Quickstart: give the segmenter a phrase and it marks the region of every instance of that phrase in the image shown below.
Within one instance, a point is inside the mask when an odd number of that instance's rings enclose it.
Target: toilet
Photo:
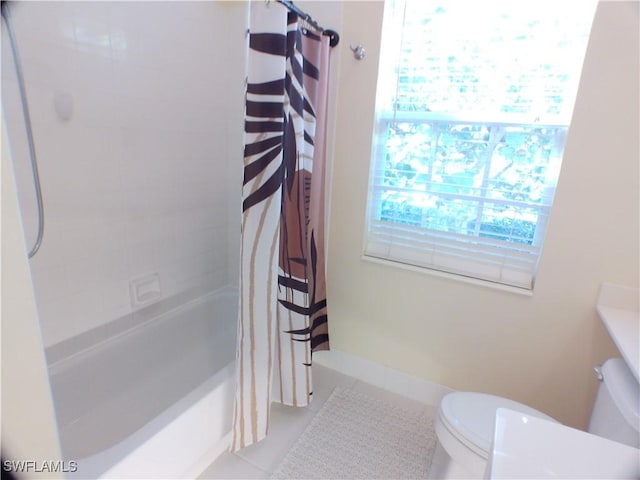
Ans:
[[[555,422],[554,418],[521,403],[501,397],[482,393],[468,392],[455,392],[446,395],[441,401],[435,424],[435,429],[438,440],[429,477],[433,479],[480,479],[484,476],[492,443],[496,410],[500,408],[506,408]]]
[[[433,479],[480,479],[484,477],[490,453],[494,431],[495,416],[497,408],[506,408],[553,422],[557,421],[545,414],[523,404],[501,397],[482,393],[468,392],[455,392],[445,395],[440,404],[435,424],[435,429],[438,440],[429,477]],[[622,359],[610,359],[597,369],[601,381],[592,412],[588,432],[638,448],[640,441],[640,385]]]

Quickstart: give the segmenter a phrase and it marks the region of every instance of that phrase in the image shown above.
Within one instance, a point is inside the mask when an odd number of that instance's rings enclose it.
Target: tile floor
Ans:
[[[290,449],[331,394],[335,387],[354,388],[393,402],[405,402],[413,406],[418,405],[435,413],[435,408],[384,390],[320,365],[314,365],[314,400],[310,406],[302,408],[289,407],[274,403],[271,408],[271,422],[269,436],[264,440],[235,453],[225,452],[214,462],[207,469],[199,478],[204,479],[268,479]]]

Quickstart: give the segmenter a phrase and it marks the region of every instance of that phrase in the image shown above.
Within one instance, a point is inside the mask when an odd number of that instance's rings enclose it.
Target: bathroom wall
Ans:
[[[1,157],[2,161],[1,192],[2,242],[0,252],[2,271],[0,278],[0,299],[2,324],[1,349],[1,392],[2,418],[1,440],[3,460],[37,460],[41,466],[44,459],[53,462],[61,460],[61,456],[44,352],[42,343],[27,259],[23,252],[24,241],[10,156],[7,146],[5,123],[3,118],[2,127]],[[61,472],[46,472],[36,473],[32,471],[20,478],[65,478]]]
[[[130,279],[157,272],[164,299],[180,294],[185,298],[235,282],[238,259],[240,176],[242,160],[243,100],[247,4],[239,2],[16,2],[11,10],[24,70],[45,204],[45,233],[42,248],[30,262],[44,342],[46,347],[87,331],[99,331],[109,322],[133,311],[129,287]],[[3,102],[15,164],[21,209],[29,249],[36,236],[35,200],[11,54],[3,33],[2,78]],[[56,101],[72,106],[70,118],[61,118],[55,110]]]
[[[590,368],[617,352],[595,313],[595,302],[601,282],[637,287],[639,276],[639,203],[638,88],[638,4],[634,2],[604,2],[599,5],[587,53],[554,206],[534,292],[532,297],[362,260],[362,248],[383,2],[345,2],[342,39],[333,181],[331,201],[328,276],[328,302],[332,347],[454,389],[480,391],[503,395],[529,404],[574,427],[586,427],[597,383]],[[367,57],[359,62],[345,49],[349,44],[364,44]]]

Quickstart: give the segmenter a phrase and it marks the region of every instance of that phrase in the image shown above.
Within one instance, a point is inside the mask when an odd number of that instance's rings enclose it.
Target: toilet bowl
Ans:
[[[483,479],[490,452],[494,430],[495,416],[497,408],[506,408],[551,421],[557,421],[547,415],[523,404],[505,398],[487,394],[471,392],[455,392],[447,395],[442,399],[436,420],[435,427],[438,443],[432,464],[430,478],[458,479],[467,478]]]

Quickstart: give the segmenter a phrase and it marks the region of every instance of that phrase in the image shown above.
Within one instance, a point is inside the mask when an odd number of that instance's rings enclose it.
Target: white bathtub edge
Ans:
[[[184,480],[191,480],[199,478],[220,455],[227,451],[231,443],[232,431],[229,431],[223,438],[209,448],[209,450],[196,461],[180,478]]]
[[[231,362],[219,373],[224,379],[216,388],[208,393],[154,436],[134,450],[100,477],[114,479],[132,478],[141,479],[167,479],[184,478],[185,468],[189,472],[196,470],[207,455],[212,455],[224,441],[229,432],[235,391],[235,362]]]

